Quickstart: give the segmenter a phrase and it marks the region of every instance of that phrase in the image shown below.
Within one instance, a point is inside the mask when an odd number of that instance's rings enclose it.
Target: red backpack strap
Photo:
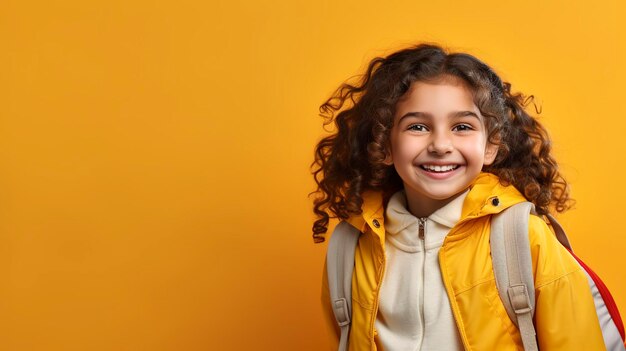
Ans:
[[[623,341],[626,339],[625,334],[624,325],[620,314],[616,304],[610,292],[606,286],[597,274],[570,250],[570,252],[572,255],[585,270],[593,280],[605,304],[614,323],[618,330]]]

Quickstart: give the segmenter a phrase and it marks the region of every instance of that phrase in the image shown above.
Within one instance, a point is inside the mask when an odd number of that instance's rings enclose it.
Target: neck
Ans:
[[[406,195],[407,199],[407,204],[409,212],[414,216],[420,218],[429,217],[433,213],[439,209],[443,207],[453,200],[465,192],[463,191],[449,198],[438,200],[440,199],[434,199],[428,198],[422,195],[423,194],[416,193],[407,188],[405,188]]]

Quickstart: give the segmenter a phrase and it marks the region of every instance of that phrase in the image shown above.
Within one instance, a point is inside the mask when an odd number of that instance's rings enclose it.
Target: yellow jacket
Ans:
[[[519,331],[509,318],[498,294],[492,267],[489,239],[491,215],[499,212],[526,199],[512,186],[502,186],[495,174],[481,173],[473,183],[465,200],[460,221],[451,229],[440,250],[439,259],[443,279],[455,319],[465,350],[492,351],[523,350]],[[605,350],[604,342],[586,276],[572,256],[562,246],[542,218],[532,215],[529,224],[529,235],[535,280],[536,308],[534,320],[536,328],[539,348],[547,351]],[[349,340],[349,351],[382,350],[374,327],[378,306],[378,297],[385,267],[385,240],[384,211],[381,193],[366,193],[364,197],[363,211],[361,215],[350,218],[348,222],[362,232],[355,254],[355,266],[352,279],[352,323]],[[329,301],[327,279],[324,273],[322,296],[328,324],[332,326],[336,324]],[[338,329],[334,327],[334,335],[338,337]],[[491,201],[497,197],[500,201]]]

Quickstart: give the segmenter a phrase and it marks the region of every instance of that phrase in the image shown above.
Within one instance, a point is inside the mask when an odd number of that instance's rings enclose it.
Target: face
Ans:
[[[385,163],[392,164],[403,181],[410,211],[418,217],[427,216],[465,191],[481,171],[484,165],[489,165],[494,161],[497,151],[497,146],[487,142],[487,135],[483,117],[473,101],[471,92],[465,85],[456,80],[448,79],[436,83],[414,82],[409,90],[397,103],[393,126],[390,137],[390,149]]]

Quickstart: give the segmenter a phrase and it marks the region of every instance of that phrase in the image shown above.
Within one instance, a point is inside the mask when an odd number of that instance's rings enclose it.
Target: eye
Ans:
[[[428,130],[427,129],[425,125],[421,124],[412,124],[407,127],[407,130],[420,132],[424,132]]]
[[[469,131],[474,129],[470,124],[462,123],[464,124],[459,124],[453,127],[452,131]]]

